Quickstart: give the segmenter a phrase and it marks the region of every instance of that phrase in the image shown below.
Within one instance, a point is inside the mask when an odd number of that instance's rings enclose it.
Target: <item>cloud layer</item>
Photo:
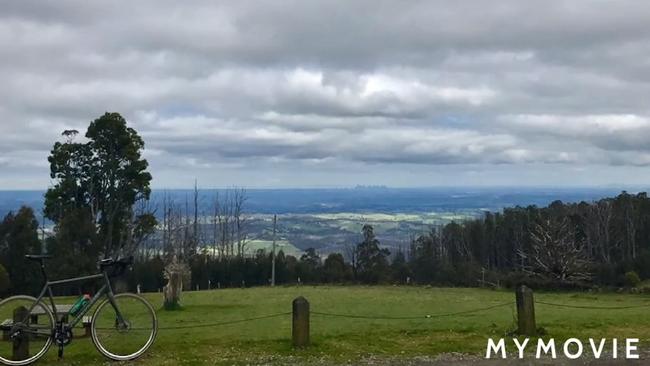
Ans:
[[[375,184],[422,186],[439,184],[464,185],[503,184],[545,185],[643,183],[650,179],[650,150],[650,7],[639,1],[501,1],[488,3],[427,1],[406,3],[394,1],[248,1],[228,2],[198,1],[188,4],[154,0],[137,2],[25,1],[4,3],[0,9],[0,154],[0,188],[42,188],[48,184],[46,154],[64,128],[84,129],[89,121],[106,111],[120,111],[145,138],[156,186],[189,186],[195,176],[207,185],[281,186]]]

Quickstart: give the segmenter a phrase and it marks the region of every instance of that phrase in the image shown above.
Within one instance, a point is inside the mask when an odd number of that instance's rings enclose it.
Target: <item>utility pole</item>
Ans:
[[[273,221],[273,231],[272,252],[272,266],[271,283],[271,287],[275,286],[275,267],[276,245],[276,231],[277,215],[274,214]]]
[[[194,202],[194,218],[193,227],[194,245],[198,245],[199,230],[198,219],[198,197],[199,195],[197,183],[197,179],[195,177],[193,204]]]

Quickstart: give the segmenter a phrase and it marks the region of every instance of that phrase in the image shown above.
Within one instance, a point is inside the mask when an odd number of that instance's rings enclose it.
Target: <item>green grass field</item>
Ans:
[[[271,240],[249,240],[246,244],[246,250],[247,254],[254,254],[260,249],[264,250],[268,253],[270,253],[272,249],[273,243]],[[282,250],[286,255],[291,255],[297,257],[301,257],[302,251],[294,246],[289,242],[285,240],[276,240],[276,250],[278,251]]]
[[[481,312],[435,318],[436,314],[453,313],[496,305],[515,300],[513,292],[478,289],[412,287],[382,287],[304,286],[268,288],[230,289],[183,293],[183,311],[161,311],[162,295],[158,293],[144,295],[157,307],[161,329],[156,342],[146,355],[134,363],[140,365],[176,365],[286,363],[353,363],[366,358],[409,359],[419,356],[432,356],[453,352],[484,354],[487,337],[503,337],[515,328],[514,304]],[[586,339],[590,337],[638,337],[643,342],[650,339],[650,295],[572,293],[536,293],[536,300],[575,305],[614,307],[645,304],[649,307],[620,310],[595,310],[560,308],[538,304],[536,308],[538,326],[543,327],[549,336],[558,340],[574,337]],[[300,294],[310,301],[312,311],[382,317],[418,317],[413,319],[361,319],[334,317],[312,314],[311,321],[312,347],[297,352],[291,348],[291,315],[286,315],[246,322],[190,329],[163,329],[172,326],[218,323],[291,311],[291,301]],[[65,362],[57,362],[54,346],[40,364],[104,364],[108,362],[94,349],[90,339],[78,339],[65,349]]]

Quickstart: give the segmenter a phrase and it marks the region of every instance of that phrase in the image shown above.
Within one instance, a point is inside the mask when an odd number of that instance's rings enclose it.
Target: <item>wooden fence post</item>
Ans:
[[[301,296],[293,300],[292,307],[293,314],[292,321],[292,334],[293,346],[297,348],[303,348],[309,345],[310,341],[310,323],[310,315],[309,302],[303,297]]]
[[[82,324],[84,329],[84,336],[87,337],[91,337],[92,335],[91,324],[92,326],[92,317],[90,316],[83,316],[82,320]]]
[[[22,334],[21,336],[17,337],[13,340],[12,356],[13,360],[18,361],[24,360],[29,358],[29,342],[30,334]],[[20,306],[14,310],[13,315],[13,319],[14,323],[22,322],[29,318],[28,310],[25,306]]]
[[[533,291],[525,285],[519,285],[516,290],[516,301],[518,320],[518,334],[532,336],[536,335],[536,326],[534,304]]]

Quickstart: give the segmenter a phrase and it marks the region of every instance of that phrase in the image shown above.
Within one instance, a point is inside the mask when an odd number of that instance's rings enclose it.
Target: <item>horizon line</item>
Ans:
[[[630,189],[650,189],[650,183],[648,184],[615,184],[593,185],[519,185],[512,184],[490,185],[455,185],[405,186],[375,185],[365,185],[361,184],[353,186],[344,185],[310,186],[261,186],[249,187],[236,185],[203,187],[198,186],[198,190],[217,190],[242,189],[254,191],[259,190],[317,190],[321,189],[342,190],[378,190],[423,189],[510,189],[514,188],[523,189],[586,189],[619,189],[623,190]],[[0,192],[35,192],[46,191],[49,187],[45,188],[33,188],[29,189],[11,188],[0,188]],[[192,185],[187,187],[151,187],[152,191],[181,190],[195,190]]]

